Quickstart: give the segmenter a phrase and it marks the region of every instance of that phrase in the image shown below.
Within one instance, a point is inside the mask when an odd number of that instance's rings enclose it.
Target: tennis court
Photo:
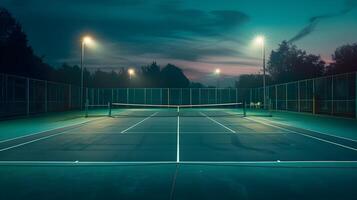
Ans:
[[[121,164],[132,163],[141,164],[154,163],[161,164],[180,163],[184,164],[197,163],[248,163],[321,162],[357,162],[357,142],[346,138],[332,136],[272,122],[268,118],[246,115],[237,109],[238,104],[210,105],[183,107],[175,106],[134,105],[116,104],[121,107],[119,112],[111,110],[111,116],[96,118],[81,124],[30,135],[0,142],[0,159],[2,164],[60,164],[82,164]]]
[[[179,106],[175,105],[139,105],[114,103],[103,107],[98,106],[82,114],[82,122],[37,133],[30,134],[0,141],[0,186],[3,190],[0,194],[0,198],[23,199],[33,195],[38,199],[69,199],[73,198],[90,199],[102,198],[108,199],[176,199],[352,199],[356,194],[354,184],[357,179],[357,144],[355,140],[300,128],[275,122],[270,112],[266,113],[251,112],[239,103],[223,104]]]

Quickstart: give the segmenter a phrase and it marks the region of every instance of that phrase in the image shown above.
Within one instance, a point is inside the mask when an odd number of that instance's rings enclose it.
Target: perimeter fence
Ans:
[[[48,81],[34,79],[12,75],[0,74],[0,118],[3,118],[51,112],[65,111],[80,108],[80,87],[72,85]]]
[[[266,99],[270,102],[273,109],[277,110],[286,111],[303,112],[315,114],[321,114],[357,118],[357,72],[349,73],[330,76],[321,77],[313,79],[303,80],[281,84],[267,86],[265,90],[266,92]],[[260,88],[250,89],[250,102],[264,102],[264,88]]]
[[[305,80],[275,85],[266,86],[266,98],[269,103],[269,108],[278,111],[289,111],[331,115],[357,118],[357,86],[357,72]],[[262,107],[264,100],[264,88],[241,89],[233,88],[85,88],[83,92],[83,99],[87,99],[89,105],[106,105],[110,102],[133,104],[177,105],[217,104],[246,102],[253,108]],[[0,74],[0,118],[28,115],[34,114],[72,110],[81,108],[81,91],[79,86],[34,79],[11,75]],[[83,100],[82,108],[85,102]]]

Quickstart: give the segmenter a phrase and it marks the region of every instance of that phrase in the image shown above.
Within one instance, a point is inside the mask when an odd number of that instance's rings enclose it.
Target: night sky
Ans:
[[[221,68],[227,79],[246,73],[256,73],[260,71],[261,63],[261,49],[251,43],[254,37],[261,34],[266,36],[268,51],[275,49],[282,40],[289,40],[309,53],[319,54],[328,63],[331,59],[331,55],[336,48],[344,44],[357,42],[357,0],[273,0],[269,1],[225,0],[78,0],[60,0],[56,1],[42,0],[1,0],[1,5],[8,9],[18,20],[23,26],[29,40],[30,44],[38,55],[45,56],[45,61],[55,66],[59,66],[64,62],[71,64],[79,64],[80,40],[83,35],[90,34],[96,41],[96,45],[86,51],[86,67],[109,69],[119,67],[139,67],[155,60],[161,65],[172,63],[181,67],[192,80],[208,83],[212,82],[211,72],[216,68]]]

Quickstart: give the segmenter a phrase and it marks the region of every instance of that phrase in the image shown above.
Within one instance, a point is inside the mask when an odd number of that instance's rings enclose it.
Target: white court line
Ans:
[[[181,117],[177,116],[177,149],[176,162],[179,163],[180,161],[180,134],[179,136],[180,132],[180,118]]]
[[[86,121],[73,124],[64,126],[62,126],[55,128],[42,131],[38,132],[25,135],[3,140],[0,141],[0,143],[3,143],[19,139],[23,138],[28,137],[39,134],[52,131],[59,129],[66,128],[66,127],[75,126],[90,122],[97,120],[100,120],[98,119],[91,119],[93,120],[88,120]]]
[[[81,128],[83,126],[78,126],[80,127],[77,127],[67,130],[54,134],[38,138],[38,139],[31,140],[26,142],[15,145],[1,149],[0,148],[0,152],[1,152],[12,149],[32,143],[42,140],[54,137],[68,132],[71,131]],[[79,124],[77,125],[83,125],[88,122],[84,122]]]
[[[175,161],[0,161],[0,165],[17,165],[15,164],[22,165],[137,165],[160,164],[179,164]],[[237,164],[235,165],[244,164],[357,164],[357,161],[336,161],[332,160],[330,161],[326,160],[316,161],[318,160],[308,161],[302,161],[296,160],[298,161],[180,161],[179,165],[180,164],[218,164],[216,165],[223,164]]]
[[[336,136],[336,135],[329,134],[314,130],[306,128],[302,128],[302,129],[318,133],[320,134],[329,136],[338,138],[351,141],[353,142],[357,142],[357,140],[355,140],[353,139],[340,136]],[[290,126],[292,125],[290,125],[285,123],[279,122],[275,122],[275,121],[273,122],[281,125]],[[261,119],[261,120],[270,122],[269,120],[265,120]]]
[[[307,137],[314,139],[331,144],[348,149],[350,150],[357,151],[357,149],[352,147],[337,143],[327,140],[323,139],[313,136],[309,135],[299,132],[284,128],[270,124],[267,123],[259,120],[248,118],[244,118],[246,119],[255,122],[259,123],[272,127],[280,129],[288,132],[293,133]]]
[[[159,112],[156,112],[151,115],[142,120],[126,129],[122,131],[121,132],[121,133],[125,133],[129,130],[135,127],[140,124],[149,119],[158,113]]]
[[[237,132],[233,130],[224,125],[217,121],[213,119],[205,114],[201,112],[199,113],[204,116],[208,119],[218,124],[228,130],[233,133],[235,133]]]

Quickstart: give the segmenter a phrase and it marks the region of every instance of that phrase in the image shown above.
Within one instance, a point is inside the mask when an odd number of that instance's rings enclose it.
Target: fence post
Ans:
[[[115,89],[111,88],[111,102],[114,102],[114,90]]]
[[[298,112],[301,112],[300,96],[300,81],[297,82],[298,86],[298,95],[297,93],[298,99],[298,103],[297,101],[298,105]]]
[[[216,86],[215,91],[215,103],[218,104],[218,89]]]
[[[190,105],[192,105],[192,88],[190,88]]]
[[[167,97],[168,101],[167,99],[167,105],[170,105],[170,90],[171,89],[167,88]]]
[[[331,80],[332,78],[331,83],[331,115],[335,114],[334,113],[334,76],[331,76]]]
[[[250,88],[250,100],[249,105],[251,105],[253,99],[252,98],[253,96],[251,95],[253,95],[252,92],[252,90],[254,89]]]
[[[199,88],[199,104],[201,104],[201,88]]]
[[[355,117],[357,120],[357,71],[355,74]]]
[[[154,104],[153,101],[153,88],[151,88],[150,91],[150,104]],[[156,104],[156,103],[155,102],[155,104]]]
[[[287,87],[288,89],[288,85],[286,82],[285,85],[285,96],[286,110],[288,110],[288,90]]]
[[[127,96],[126,94],[127,98],[127,104],[129,104],[129,88],[127,88]]]
[[[72,88],[70,84],[68,86],[69,90],[68,97],[69,98],[68,101],[68,106],[71,111],[72,105],[70,104],[72,104],[71,100],[72,102],[72,94],[71,96],[72,92],[71,93]],[[47,109],[46,107],[46,111],[47,113]],[[47,91],[47,86],[46,88]],[[46,84],[47,85],[47,81]],[[46,106],[47,108],[47,105]]]
[[[29,115],[30,113],[30,93],[29,88],[30,88],[29,84],[30,84],[29,78],[27,78],[26,81],[26,114]]]
[[[144,88],[144,104],[146,104],[146,88]]]
[[[313,113],[315,116],[316,112],[316,101],[315,86],[315,79],[313,79],[312,85],[313,89],[312,87],[313,91],[312,90],[313,94],[312,99],[313,97],[312,101],[313,105],[312,104],[313,108]]]
[[[277,89],[278,89],[277,85],[275,85],[275,109],[277,112],[278,108],[278,93]]]
[[[236,103],[238,103],[238,88],[236,88],[236,96],[235,94]]]
[[[160,103],[162,106],[163,102],[162,97],[163,99],[162,92],[163,88],[160,88]]]
[[[48,90],[47,81],[45,81],[45,91],[44,95],[45,107],[45,111],[47,114],[48,110]]]

